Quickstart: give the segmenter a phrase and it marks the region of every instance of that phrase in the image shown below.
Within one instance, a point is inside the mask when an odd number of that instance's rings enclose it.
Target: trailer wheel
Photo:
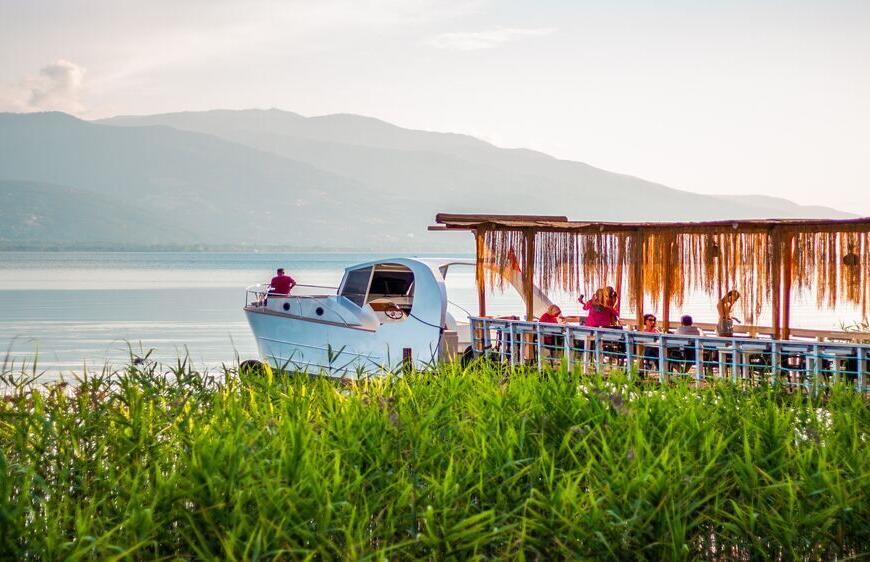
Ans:
[[[461,357],[460,361],[460,365],[464,368],[468,366],[475,358],[473,350],[471,346],[468,346],[464,351]]]
[[[239,367],[239,373],[243,372],[249,374],[262,376],[268,374],[269,366],[263,362],[258,360],[246,360],[241,363]]]

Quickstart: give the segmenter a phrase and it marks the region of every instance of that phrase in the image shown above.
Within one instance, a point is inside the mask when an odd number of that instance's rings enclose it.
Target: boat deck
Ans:
[[[810,389],[826,386],[838,381],[849,382],[860,392],[868,392],[868,363],[870,359],[870,345],[864,343],[802,340],[776,340],[768,338],[697,336],[643,332],[621,329],[588,327],[577,324],[556,324],[471,316],[472,349],[477,357],[486,357],[510,366],[529,365],[542,369],[564,362],[568,368],[605,373],[614,370],[628,370],[644,377],[654,377],[663,382],[672,377],[688,377],[700,383],[708,378],[725,378],[735,381],[767,382]]]

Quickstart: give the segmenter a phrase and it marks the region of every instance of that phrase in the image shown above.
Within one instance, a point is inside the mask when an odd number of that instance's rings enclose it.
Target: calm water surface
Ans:
[[[345,266],[385,256],[361,254],[196,253],[0,252],[0,354],[17,364],[37,362],[37,370],[56,375],[67,372],[123,366],[132,352],[140,356],[152,349],[152,358],[171,363],[187,354],[199,368],[219,368],[221,364],[257,356],[254,341],[242,312],[245,286],[268,280],[277,266],[286,267],[300,283],[337,286]]]
[[[0,355],[19,366],[25,363],[52,378],[60,374],[123,366],[132,352],[139,356],[149,352],[163,363],[174,363],[178,357],[187,355],[201,369],[217,369],[222,365],[257,356],[254,341],[242,312],[245,286],[268,280],[276,267],[283,266],[302,284],[338,286],[344,268],[357,263],[396,255],[321,253],[237,253],[157,252],[153,253],[103,252],[0,252]],[[795,326],[831,328],[858,318],[857,310],[817,311],[811,298],[805,303],[797,302],[794,307]],[[476,310],[472,268],[459,268],[449,274],[448,287],[451,314],[464,318],[466,310]],[[495,314],[513,314],[523,310],[519,297],[512,293],[488,296],[488,309]],[[707,296],[691,297],[684,308],[699,321],[714,321],[715,312]],[[570,295],[553,295],[567,313],[576,315],[578,307]]]

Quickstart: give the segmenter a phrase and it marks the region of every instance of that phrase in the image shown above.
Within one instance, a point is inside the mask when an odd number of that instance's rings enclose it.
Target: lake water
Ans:
[[[131,351],[140,356],[153,349],[151,357],[170,363],[186,355],[200,368],[218,369],[222,363],[256,357],[255,343],[242,312],[245,286],[268,281],[277,266],[286,267],[300,283],[337,287],[345,266],[385,256],[365,254],[316,254],[157,252],[1,252],[0,257],[0,354],[18,365],[36,360],[37,370],[56,375],[66,372],[120,367],[129,359]]]
[[[255,344],[242,312],[245,286],[269,280],[275,268],[283,265],[301,284],[337,286],[345,267],[364,261],[392,256],[372,254],[310,253],[84,252],[0,252],[0,357],[19,366],[25,363],[50,378],[86,368],[93,371],[124,366],[132,352],[140,356],[153,349],[151,356],[165,363],[174,363],[177,358],[187,355],[199,369],[217,369],[223,364],[256,357]],[[817,311],[811,298],[793,305],[794,326],[837,330],[842,322],[854,322],[859,316],[856,310]],[[472,267],[453,270],[447,281],[453,316],[464,317],[466,310],[476,310]],[[523,311],[517,294],[489,295],[488,308],[492,314],[514,314]],[[707,296],[690,297],[684,308],[699,321],[715,321],[713,307]],[[576,314],[579,308],[571,295],[554,295],[566,314]]]

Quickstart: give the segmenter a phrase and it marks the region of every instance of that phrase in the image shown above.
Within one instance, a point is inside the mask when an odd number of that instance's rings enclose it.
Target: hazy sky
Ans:
[[[366,114],[412,128],[469,133],[503,146],[523,146],[696,192],[770,194],[870,215],[870,0],[840,1],[534,1],[318,0],[314,1],[170,0],[0,0],[0,110],[27,111],[58,108],[85,118],[213,108],[277,107],[309,115],[341,112]]]

